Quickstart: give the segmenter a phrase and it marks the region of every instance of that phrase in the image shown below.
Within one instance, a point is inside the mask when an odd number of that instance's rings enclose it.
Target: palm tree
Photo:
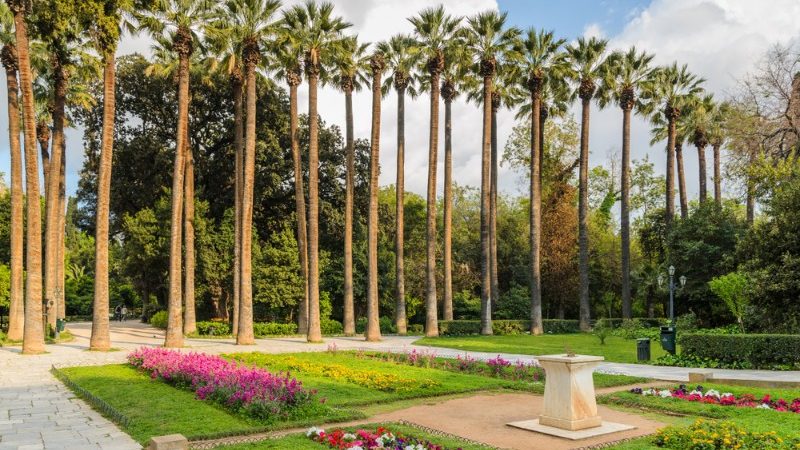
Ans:
[[[725,133],[724,124],[729,114],[730,108],[728,103],[718,103],[712,111],[710,126],[707,131],[710,143],[713,149],[713,167],[714,197],[716,206],[721,209],[722,203],[721,172],[720,167],[721,163],[720,158],[720,151],[725,142]]]
[[[371,133],[369,207],[368,222],[368,284],[367,307],[367,323],[364,338],[368,341],[379,341],[381,337],[379,322],[378,271],[378,203],[379,181],[380,126],[381,104],[381,76],[386,67],[383,55],[378,51],[373,54],[370,60],[370,64],[372,75],[372,124]]]
[[[397,94],[397,148],[396,201],[395,227],[396,231],[395,250],[395,323],[398,334],[405,335],[407,331],[405,292],[404,247],[404,171],[405,149],[405,98],[406,92],[413,97],[417,95],[414,68],[418,61],[418,50],[414,40],[410,35],[394,35],[387,41],[380,42],[376,48],[384,55],[388,70],[392,73],[385,79],[382,90],[385,95],[390,89],[394,88]]]
[[[613,102],[621,108],[623,115],[623,131],[621,177],[621,203],[620,218],[622,247],[621,252],[622,286],[622,317],[629,320],[632,316],[632,303],[630,289],[630,148],[630,123],[632,110],[638,106],[637,95],[652,74],[649,64],[654,56],[638,51],[632,46],[627,52],[615,52],[609,58],[609,66],[604,75],[599,97],[601,108]]]
[[[299,144],[298,95],[297,89],[302,82],[302,67],[301,62],[303,55],[302,43],[293,34],[290,29],[285,26],[280,30],[280,36],[273,49],[274,54],[268,69],[275,73],[276,77],[285,79],[289,87],[290,107],[290,139],[294,173],[295,195],[295,209],[299,258],[304,285],[304,296],[299,306],[298,327],[301,333],[307,333],[309,310],[308,304],[309,288],[308,248],[307,239],[306,212],[302,164]]]
[[[189,83],[189,69],[191,56],[195,48],[200,42],[197,32],[210,18],[210,3],[206,0],[159,0],[152,10],[141,12],[137,18],[140,30],[145,30],[155,38],[170,37],[172,44],[172,50],[178,57],[178,123],[176,133],[176,155],[173,171],[170,242],[168,320],[164,346],[169,347],[183,347],[182,307],[182,279],[181,272],[183,208],[184,198],[184,182],[188,129]]]
[[[588,39],[579,38],[576,43],[571,45],[566,48],[571,69],[569,75],[576,86],[572,93],[572,99],[579,98],[581,102],[581,133],[580,144],[578,229],[579,259],[579,275],[580,285],[579,289],[580,329],[584,331],[589,331],[591,327],[590,323],[591,315],[589,299],[589,247],[588,224],[588,177],[589,155],[589,125],[591,101],[596,92],[597,84],[605,69],[605,53],[608,41],[593,37]]]
[[[333,14],[333,4],[326,2],[318,4],[312,0],[307,0],[304,4],[295,6],[284,12],[284,22],[301,44],[304,52],[303,56],[309,89],[309,187],[308,224],[309,270],[309,307],[307,341],[312,342],[320,342],[322,338],[320,324],[319,297],[319,199],[318,186],[319,144],[318,140],[319,126],[317,108],[317,90],[321,71],[338,52],[343,40],[342,32],[351,25]]]
[[[566,40],[555,38],[552,31],[537,30],[531,27],[517,45],[517,51],[520,56],[517,69],[520,74],[519,79],[529,91],[531,100],[531,168],[530,191],[530,245],[531,271],[530,275],[531,307],[531,333],[537,335],[543,333],[541,294],[540,250],[541,246],[541,136],[540,138],[542,95],[549,77],[562,79],[567,70],[566,54],[559,51]]]
[[[483,80],[483,123],[481,189],[481,334],[488,335],[492,334],[491,312],[492,302],[497,300],[492,297],[492,237],[491,232],[492,174],[493,170],[492,145],[493,114],[496,110],[494,107],[493,86],[494,79],[499,59],[501,64],[512,52],[513,45],[520,33],[515,27],[504,29],[507,13],[498,13],[494,11],[487,11],[468,18],[462,33],[469,53],[474,61],[477,71]]]
[[[263,58],[261,48],[265,46],[267,39],[273,38],[277,33],[277,23],[275,16],[281,5],[280,0],[229,0],[224,4],[222,15],[233,30],[232,33],[238,38],[242,56],[246,109],[246,115],[244,152],[241,162],[242,173],[241,184],[239,278],[239,314],[236,341],[238,345],[254,345],[252,283],[252,224],[255,170],[257,96],[256,85],[256,67]]]
[[[687,104],[690,109],[689,116],[689,120],[692,128],[691,139],[698,152],[699,192],[699,200],[702,205],[707,199],[707,174],[705,153],[705,149],[709,142],[708,130],[711,126],[712,116],[714,112],[715,106],[712,94],[707,94],[702,97],[696,97],[692,96],[687,99]]]
[[[444,196],[443,221],[444,253],[443,258],[444,280],[442,315],[444,320],[453,320],[452,263],[452,213],[453,209],[452,178],[452,101],[463,91],[476,92],[477,80],[471,76],[473,71],[465,54],[466,49],[462,40],[452,39],[445,49],[445,62],[442,74],[441,96],[445,105],[444,158]],[[421,89],[429,89],[426,83],[421,83]]]
[[[0,58],[5,69],[7,81],[7,100],[9,127],[9,137],[11,170],[10,175],[11,179],[10,192],[11,200],[10,259],[9,324],[7,335],[9,340],[21,340],[23,336],[24,320],[23,259],[23,242],[24,238],[23,217],[24,202],[22,182],[22,158],[20,142],[20,111],[19,107],[17,74],[19,69],[14,32],[14,16],[6,3],[0,3],[0,41],[3,45]]]
[[[27,202],[26,211],[27,224],[26,233],[27,246],[26,251],[25,304],[25,323],[23,333],[23,353],[28,354],[40,353],[44,351],[44,328],[41,320],[42,314],[41,216],[39,204],[39,186],[38,165],[36,148],[37,142],[35,125],[34,100],[27,28],[26,15],[30,13],[29,7],[31,3],[25,0],[6,0],[14,18],[15,41],[23,106],[23,118],[25,157],[25,177]]]
[[[688,200],[686,188],[683,154],[683,145],[689,134],[690,125],[687,119],[688,115],[681,115],[676,122],[676,130],[674,147],[675,151],[675,161],[677,172],[677,181],[678,187],[681,218],[684,219],[688,217]],[[664,120],[662,115],[655,115],[651,117],[652,124],[650,145],[654,147],[657,143],[666,139],[668,135],[668,123]]]
[[[643,106],[643,112],[651,116],[662,113],[667,124],[667,148],[666,201],[666,223],[671,224],[674,214],[675,207],[674,192],[674,170],[673,166],[675,146],[677,121],[681,114],[681,109],[684,105],[687,96],[698,94],[703,89],[699,86],[704,80],[690,73],[685,65],[679,67],[677,63],[655,70],[651,80],[647,82],[642,94]]]
[[[438,322],[436,290],[436,185],[438,154],[438,140],[440,77],[445,65],[445,48],[456,33],[460,19],[447,15],[442,5],[421,10],[416,16],[408,19],[414,27],[420,50],[420,60],[428,74],[428,84],[430,88],[430,115],[426,223],[426,278],[425,299],[426,317],[425,332],[426,336],[438,336]]]
[[[366,52],[369,44],[359,43],[356,35],[343,40],[341,51],[334,63],[334,82],[345,95],[346,125],[346,182],[345,215],[344,270],[344,287],[343,330],[346,336],[355,334],[355,326],[353,288],[353,249],[352,251],[355,158],[354,133],[352,98],[353,91],[359,91],[368,80],[364,74],[369,70],[370,59]]]

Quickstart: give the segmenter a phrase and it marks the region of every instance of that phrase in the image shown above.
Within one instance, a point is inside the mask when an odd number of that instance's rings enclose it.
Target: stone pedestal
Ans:
[[[592,374],[594,369],[605,358],[597,356],[578,355],[574,356],[560,355],[547,355],[536,358],[546,373],[546,380],[544,398],[544,408],[538,422],[542,425],[573,431],[600,426],[602,422],[597,410]]]

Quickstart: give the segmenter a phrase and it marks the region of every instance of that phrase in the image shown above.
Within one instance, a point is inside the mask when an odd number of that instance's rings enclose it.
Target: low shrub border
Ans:
[[[439,321],[439,331],[442,336],[452,336],[475,335],[480,334],[481,328],[481,324],[479,320],[455,320],[451,321]],[[494,320],[492,323],[493,335],[511,335],[527,333],[530,329],[530,320]],[[579,320],[543,319],[544,333],[554,334],[575,333],[579,333]]]
[[[682,351],[680,356],[700,360],[718,361],[720,367],[729,367],[747,369],[795,369],[800,368],[800,335],[752,334],[732,334],[724,335],[689,333],[682,334],[678,333],[678,342]]]

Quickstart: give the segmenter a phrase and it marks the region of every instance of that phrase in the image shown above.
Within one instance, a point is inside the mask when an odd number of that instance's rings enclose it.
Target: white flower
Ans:
[[[768,405],[770,404],[763,403],[756,407],[758,409],[770,409],[772,408]]]
[[[311,426],[307,431],[306,434],[307,437],[316,436],[320,435],[319,434],[324,432],[324,429],[319,428]]]
[[[365,450],[360,446],[355,446],[348,448],[351,450]]]
[[[356,439],[356,435],[355,435],[351,433],[346,433],[343,435],[343,439],[345,440],[352,441]]]
[[[720,398],[720,394],[719,391],[713,389],[710,389],[705,393],[705,397],[714,397],[718,399]]]
[[[731,393],[723,393],[722,395],[721,393],[721,398],[731,397],[735,396]]]
[[[659,395],[663,398],[665,398],[672,397],[672,396],[671,392],[667,389],[663,389],[665,390],[660,391]]]
[[[413,445],[409,445],[404,448],[404,450],[425,450],[424,447],[423,448],[421,444],[417,444]]]
[[[690,392],[690,395],[697,395],[701,397],[703,397],[703,393],[701,391],[697,390],[694,390]]]
[[[653,395],[657,395],[656,391],[652,388],[649,389],[642,392],[643,397],[644,396]]]

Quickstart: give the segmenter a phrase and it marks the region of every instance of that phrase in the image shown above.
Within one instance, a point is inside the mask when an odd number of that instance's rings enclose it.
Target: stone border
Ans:
[[[50,371],[53,376],[63,384],[77,396],[88,403],[92,408],[97,410],[113,422],[123,427],[128,428],[130,424],[130,419],[115,408],[77,384],[53,364]]]

